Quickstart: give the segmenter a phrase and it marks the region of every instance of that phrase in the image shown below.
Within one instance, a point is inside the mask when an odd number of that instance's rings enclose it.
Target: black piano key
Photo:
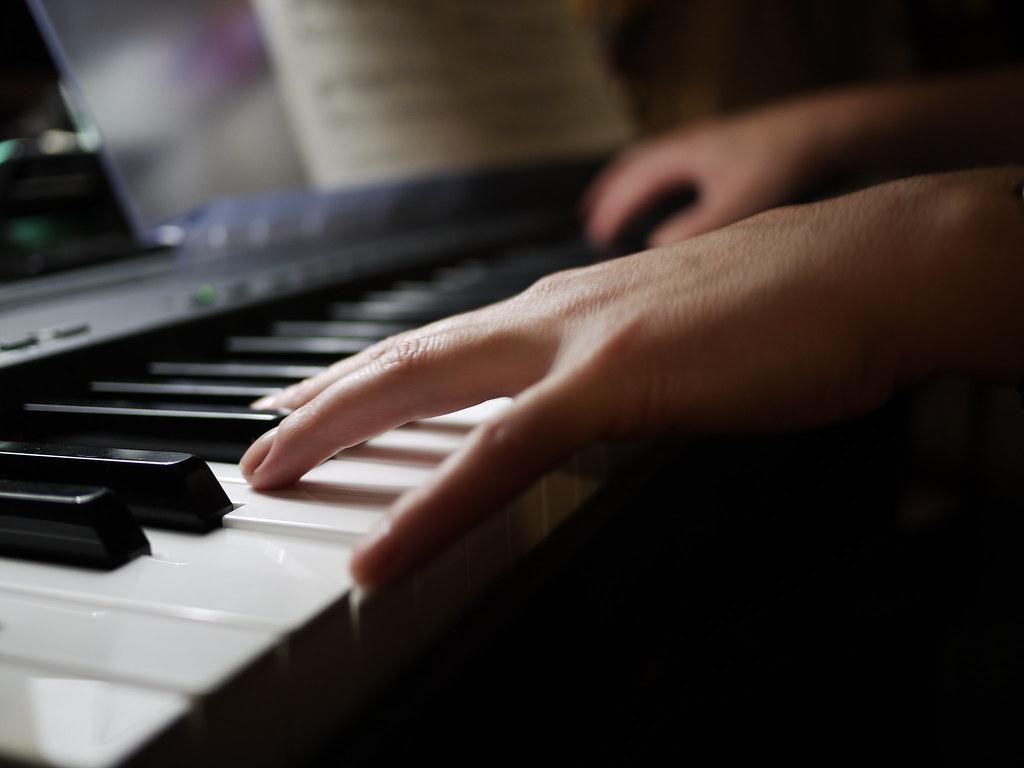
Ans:
[[[90,391],[94,393],[146,398],[192,402],[229,402],[241,404],[247,404],[258,398],[277,393],[282,389],[280,383],[261,382],[240,380],[181,379],[155,379],[112,381],[94,381],[89,384]]]
[[[21,480],[0,480],[0,555],[102,569],[113,569],[139,556],[151,553],[150,545],[143,531],[122,500],[112,490],[102,487],[33,482]]]
[[[438,269],[433,277],[433,283],[462,284],[474,284],[525,281],[531,281],[557,270],[579,266],[589,262],[590,258],[584,256],[581,252],[572,250],[554,251],[532,254],[516,252],[495,261],[470,260]]]
[[[402,292],[409,291],[433,290],[438,291],[455,291],[470,287],[480,282],[483,273],[473,273],[468,271],[464,273],[454,273],[446,277],[437,277],[427,280],[400,280],[391,284],[390,290]]]
[[[484,285],[471,287],[459,286],[447,290],[440,286],[411,287],[369,292],[363,299],[367,302],[394,302],[406,306],[480,306],[509,296],[517,292],[504,285]]]
[[[444,300],[439,299],[433,302],[413,302],[407,303],[400,300],[385,299],[365,301],[337,302],[331,304],[328,310],[329,317],[334,320],[347,320],[360,321],[369,320],[398,321],[416,323],[428,323],[481,306],[478,302],[465,300],[457,296]]]
[[[227,350],[232,353],[289,355],[338,357],[356,354],[372,344],[372,340],[336,337],[229,337],[226,342]]]
[[[23,416],[30,439],[55,443],[192,453],[208,461],[238,461],[252,442],[266,431],[278,425],[285,415],[284,411],[254,411],[245,406],[173,403],[74,401],[70,402],[30,402],[23,405]]]
[[[150,374],[161,376],[201,377],[219,379],[254,378],[288,381],[297,381],[311,377],[325,370],[327,366],[297,365],[284,362],[265,363],[259,362],[229,361],[221,362],[157,361],[149,364],[147,369]]]
[[[271,334],[276,336],[295,337],[337,337],[362,338],[376,341],[402,332],[414,328],[414,323],[394,323],[370,321],[281,321],[273,324]]]
[[[221,526],[221,518],[232,510],[232,505],[209,467],[197,457],[186,453],[156,452],[111,448],[101,448],[10,442],[0,442],[0,478],[42,481],[55,479],[74,484],[103,486],[116,492],[141,524],[194,532],[205,532]]]

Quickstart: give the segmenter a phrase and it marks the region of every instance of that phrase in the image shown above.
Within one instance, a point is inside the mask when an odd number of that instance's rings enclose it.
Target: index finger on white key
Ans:
[[[541,377],[548,368],[554,350],[546,350],[536,334],[520,332],[514,324],[497,324],[485,329],[461,328],[442,332],[404,335],[385,345],[376,356],[338,380],[283,420],[275,431],[257,440],[240,462],[249,482],[258,489],[278,488],[289,484],[335,453],[404,423],[451,412],[497,396],[514,395]]]
[[[287,387],[277,393],[263,397],[251,404],[251,408],[292,410],[303,406],[339,380],[361,369],[386,353],[404,338],[413,338],[444,332],[462,325],[474,325],[476,313],[465,313],[440,320],[423,327],[387,338],[354,355],[339,360],[318,374]]]

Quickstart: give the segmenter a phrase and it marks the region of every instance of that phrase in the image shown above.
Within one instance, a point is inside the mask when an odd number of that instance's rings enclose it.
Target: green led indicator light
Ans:
[[[196,304],[204,306],[210,305],[215,302],[217,293],[216,287],[212,284],[207,283],[199,286],[194,295],[193,299]]]
[[[4,163],[14,157],[18,149],[18,142],[15,140],[0,141],[0,164]]]

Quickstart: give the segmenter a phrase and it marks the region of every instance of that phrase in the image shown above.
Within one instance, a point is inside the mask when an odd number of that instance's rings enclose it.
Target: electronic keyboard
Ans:
[[[474,427],[509,406],[504,398],[397,428],[344,451],[311,471],[294,487],[270,493],[255,492],[242,479],[236,462],[252,440],[282,420],[284,412],[251,410],[249,404],[393,333],[515,294],[545,273],[586,262],[594,255],[573,239],[493,250],[483,259],[478,248],[458,248],[406,269],[355,276],[313,269],[309,280],[293,260],[290,276],[264,262],[207,269],[197,286],[151,263],[149,275],[122,286],[83,284],[61,296],[37,289],[38,301],[9,314],[0,335],[10,343],[0,354],[3,420],[0,426],[0,764],[102,768],[124,765],[295,765],[365,707],[405,666],[562,524],[602,483],[602,474],[572,462],[552,472],[399,585],[369,595],[353,587],[347,567],[353,546],[381,517],[398,495],[423,483]],[[118,314],[163,312],[126,330],[117,328]],[[86,319],[54,314],[53,308],[94,308]],[[106,294],[109,312],[96,312]],[[381,258],[391,268],[403,260]]]

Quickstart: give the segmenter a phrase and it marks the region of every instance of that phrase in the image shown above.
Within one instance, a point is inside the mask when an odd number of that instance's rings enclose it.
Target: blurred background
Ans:
[[[1024,58],[1024,3],[1009,0],[760,0],[567,0],[581,19],[596,31],[610,66],[629,95],[639,128],[654,133],[683,121],[732,110],[806,90],[847,83],[1005,64]]]
[[[688,121],[808,90],[846,83],[998,65],[1024,59],[1024,44],[1018,31],[1024,26],[1024,4],[1016,0],[771,0],[551,0],[565,3],[592,34],[608,69],[624,94],[638,139]],[[26,276],[130,252],[132,246],[95,157],[94,139],[70,121],[52,66],[23,0],[6,2],[0,27],[0,279]]]
[[[793,93],[840,83],[1008,63],[1024,59],[1024,4],[1012,0],[773,0],[555,0],[567,2],[580,21],[594,32],[610,69],[624,89],[641,132],[654,132],[684,120],[734,109]],[[61,111],[54,73],[22,0],[6,3],[0,28],[0,140],[38,133],[61,124]]]

